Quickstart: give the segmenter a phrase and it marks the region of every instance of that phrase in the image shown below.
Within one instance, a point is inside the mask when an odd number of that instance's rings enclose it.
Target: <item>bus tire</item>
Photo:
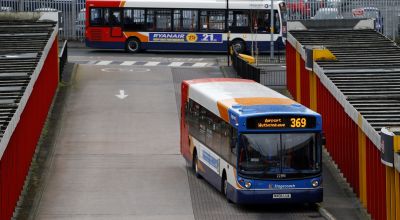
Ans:
[[[198,162],[197,151],[194,151],[193,161],[192,168],[193,166],[193,170],[195,174],[195,175],[197,178],[201,178],[201,174],[199,173]]]
[[[236,51],[238,53],[244,53],[246,50],[246,46],[244,41],[240,39],[236,39],[232,41],[231,45],[234,51]]]
[[[127,52],[132,53],[136,53],[140,51],[141,49],[141,43],[139,39],[134,37],[130,38],[128,38],[126,42],[126,46],[125,48]]]
[[[224,171],[222,176],[221,187],[221,191],[224,196],[228,202],[228,203],[232,203],[232,202],[228,197],[227,192],[228,194],[228,184],[225,171]]]

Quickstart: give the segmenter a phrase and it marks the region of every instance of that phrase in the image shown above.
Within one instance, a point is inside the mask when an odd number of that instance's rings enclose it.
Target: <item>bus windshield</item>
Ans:
[[[282,133],[280,134],[241,134],[239,140],[240,149],[239,152],[239,173],[246,177],[261,178],[299,178],[316,175],[320,172],[320,151],[318,148],[319,142],[315,133]]]

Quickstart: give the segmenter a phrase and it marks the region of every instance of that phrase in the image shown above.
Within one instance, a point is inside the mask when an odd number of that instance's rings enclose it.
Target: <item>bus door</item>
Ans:
[[[117,9],[111,8],[110,10],[109,8],[108,18],[108,20],[107,18],[110,28],[110,38],[117,37],[119,38],[123,36],[122,25],[122,13],[121,9]],[[107,17],[107,14],[106,15]]]

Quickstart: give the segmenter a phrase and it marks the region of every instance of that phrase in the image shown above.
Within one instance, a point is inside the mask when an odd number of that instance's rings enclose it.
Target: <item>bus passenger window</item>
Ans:
[[[274,17],[275,15],[274,20],[274,33],[279,33],[280,31],[280,19],[279,15],[277,11],[274,11]]]
[[[231,152],[235,155],[237,155],[237,150],[238,146],[237,135],[238,137],[237,130],[235,128],[231,127],[230,130],[229,134],[230,138],[230,145],[229,143],[231,150]]]
[[[103,10],[100,8],[91,8],[90,11],[90,24],[94,26],[99,25],[103,25],[103,21],[102,12]]]
[[[174,19],[173,17],[174,23],[174,31],[195,31],[197,30],[198,12],[197,10],[174,10]]]
[[[200,18],[200,30],[203,31],[212,31],[221,32],[225,31],[225,11],[221,10],[212,10],[208,11],[201,11]]]
[[[145,10],[143,9],[125,9],[124,12],[124,27],[130,30],[142,30],[145,26]]]
[[[156,27],[157,31],[171,31],[171,11],[169,10],[157,10],[156,13]]]
[[[154,31],[155,29],[155,27],[154,10],[150,9],[148,9],[146,14],[146,27],[148,31]]]
[[[120,26],[121,24],[121,12],[118,10],[110,10],[109,23],[112,26]]]

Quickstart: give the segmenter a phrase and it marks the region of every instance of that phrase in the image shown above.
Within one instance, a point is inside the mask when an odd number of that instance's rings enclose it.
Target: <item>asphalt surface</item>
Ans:
[[[75,81],[66,102],[60,133],[56,141],[56,147],[48,181],[45,185],[42,197],[34,219],[193,219],[193,214],[185,164],[179,153],[179,141],[178,116],[175,104],[171,74],[168,69],[155,69],[133,68],[127,67],[113,70],[95,66],[81,65],[77,70]],[[129,96],[121,100],[115,96],[122,90]]]
[[[323,219],[316,206],[302,205],[283,205],[239,206],[227,203],[223,196],[204,180],[195,178],[179,153],[179,124],[180,82],[185,79],[209,77],[234,77],[232,69],[213,66],[198,68],[191,67],[147,66],[132,65],[128,66],[110,64],[104,65],[79,65],[76,75],[71,77],[67,74],[63,76],[65,81],[72,80],[62,84],[50,118],[49,133],[44,135],[43,147],[38,150],[37,162],[32,172],[29,195],[19,208],[21,215],[15,219],[197,219]],[[359,215],[359,204],[347,187],[335,169],[324,164],[325,201],[321,204],[338,219],[366,219]],[[154,62],[154,59],[169,59],[173,62],[180,62],[189,59],[204,62],[218,63],[224,58],[220,55],[211,56],[180,54],[176,56],[169,54],[155,57],[133,56],[123,53],[118,57],[113,57],[114,53],[94,51],[97,55],[92,58],[88,56],[92,51],[78,55],[91,60],[108,57],[120,62],[140,58],[147,62]],[[121,94],[120,90],[124,90],[125,98],[121,99],[115,96]],[[69,64],[68,71],[73,71]]]

